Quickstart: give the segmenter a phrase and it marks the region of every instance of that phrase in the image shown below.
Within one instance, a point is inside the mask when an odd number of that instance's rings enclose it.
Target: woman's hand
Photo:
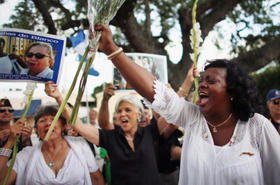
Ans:
[[[45,91],[47,95],[51,97],[56,98],[62,95],[60,93],[58,90],[57,85],[52,82],[53,81],[49,81],[45,83]]]
[[[5,141],[7,137],[8,137],[10,133],[10,129],[6,128],[8,129],[4,129],[0,131],[0,142],[1,142]]]
[[[188,71],[186,78],[186,79],[188,82],[189,83],[193,83],[194,82],[194,78],[198,78],[199,76],[199,72],[197,67],[193,67],[195,66],[193,64],[192,66]]]
[[[55,84],[51,81],[49,81],[45,83],[45,91],[48,96],[55,98],[58,104],[61,104],[63,100],[62,96],[56,84]]]
[[[116,88],[112,83],[108,83],[105,88],[104,91],[103,96],[103,100],[107,101],[114,95],[115,95],[114,89],[115,91],[116,89]]]
[[[109,27],[104,24],[99,24],[101,25],[97,25],[94,27],[95,31],[99,31],[101,32],[101,36],[99,42],[99,50],[103,51],[106,55],[108,55],[112,53],[118,49],[118,47],[114,42],[112,38],[112,33]]]
[[[18,120],[13,124],[12,124],[10,128],[10,132],[9,139],[12,138],[13,140],[16,136],[21,134],[24,127],[24,121],[19,119],[20,120]]]
[[[22,139],[24,146],[29,146],[31,145],[30,141],[31,133],[32,135],[32,130],[33,130],[31,126],[24,126],[22,129]]]

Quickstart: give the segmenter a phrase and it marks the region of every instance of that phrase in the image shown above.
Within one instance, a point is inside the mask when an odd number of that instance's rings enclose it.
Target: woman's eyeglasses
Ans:
[[[278,101],[274,100],[273,103],[275,105],[279,105],[280,101]]]
[[[29,58],[32,58],[34,55],[36,59],[41,59],[45,57],[50,57],[48,56],[40,53],[36,53],[29,52],[25,53],[25,56]]]
[[[10,109],[0,108],[0,113],[3,113],[7,111],[11,113],[14,112],[14,109]]]

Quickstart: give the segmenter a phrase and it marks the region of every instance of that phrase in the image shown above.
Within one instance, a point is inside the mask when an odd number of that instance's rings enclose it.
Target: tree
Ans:
[[[253,74],[254,80],[255,78],[258,85],[258,89],[263,107],[267,108],[266,107],[266,96],[270,89],[280,89],[280,80],[279,82],[280,76],[280,64],[279,64],[274,67],[268,67],[266,70],[261,73]],[[266,114],[269,115],[268,113],[269,113],[267,109],[266,110]]]
[[[158,54],[168,55],[166,48],[172,41],[170,36],[171,30],[177,27],[181,30],[178,37],[180,37],[183,50],[181,60],[176,64],[172,63],[168,56],[168,72],[170,82],[174,88],[178,88],[192,62],[189,56],[191,52],[189,36],[190,30],[192,26],[191,17],[191,12],[193,1],[173,0],[127,0],[123,5],[112,22],[119,32],[116,36],[118,43],[127,51],[144,52]],[[220,28],[214,27],[221,21],[226,19],[231,21],[236,24],[238,29],[232,35],[232,47],[236,57],[231,60],[240,62],[250,72],[255,71],[273,60],[278,61],[280,57],[280,49],[279,22],[273,22],[273,16],[279,15],[279,9],[280,3],[276,1],[262,0],[200,0],[197,9],[197,19],[200,23],[202,31],[202,38],[206,38],[210,31],[214,30],[219,31]],[[33,5],[30,0],[23,0],[28,6],[26,14],[24,11],[20,12],[20,8],[16,7],[16,16],[12,17],[13,22],[5,26],[21,26],[26,29],[25,25],[13,24],[21,19],[30,21],[30,25],[34,25],[43,24],[48,33],[55,34],[63,34],[64,31],[76,32],[81,24],[87,29],[88,23],[86,17],[87,6],[85,1],[81,0],[70,0],[76,6],[71,9],[66,6],[66,1],[58,0],[48,0],[44,1],[32,0]],[[260,30],[257,34],[254,29],[256,27]],[[27,17],[31,14],[35,18],[31,19]],[[34,13],[32,7],[34,5],[36,10]],[[33,30],[38,29],[38,26],[34,26]],[[159,31],[155,34],[154,27]],[[37,13],[41,13],[39,17]]]

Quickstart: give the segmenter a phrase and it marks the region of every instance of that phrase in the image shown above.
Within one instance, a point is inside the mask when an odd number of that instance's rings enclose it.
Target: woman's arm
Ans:
[[[197,67],[192,66],[188,71],[188,72],[183,83],[181,85],[178,91],[177,92],[178,96],[185,98],[187,96],[188,96],[190,90],[194,81],[194,78],[199,77],[199,73]],[[169,124],[165,127],[164,127],[162,131],[160,129],[160,133],[165,137],[163,138],[169,138],[169,137],[178,127],[177,125]],[[160,128],[159,124],[158,127]],[[162,119],[164,119],[163,117]]]
[[[92,184],[93,185],[105,185],[105,181],[101,172],[99,171],[101,170],[98,170],[95,172],[90,173]]]
[[[75,125],[73,126],[76,131],[80,133],[79,134],[92,143],[98,145],[99,147],[99,133],[98,129],[94,126],[90,124],[83,124],[81,120],[79,119],[77,119]],[[45,91],[48,96],[55,98],[58,104],[61,105],[63,101],[63,100],[62,96],[57,87],[57,85],[50,81],[45,83]],[[71,115],[71,111],[72,111],[70,107],[66,105],[63,111],[63,114],[67,121],[68,120],[69,120]]]
[[[180,160],[181,156],[182,148],[179,146],[172,145],[171,147],[170,158],[172,160]]]
[[[144,97],[151,102],[153,103],[155,91],[154,93],[153,83],[155,79],[153,75],[143,68],[138,65],[130,59],[122,52],[121,53],[117,55],[111,59],[113,63],[118,69],[121,73],[122,75],[127,81],[140,95]],[[112,39],[112,35],[111,31],[108,26],[107,26],[103,24],[95,26],[95,30],[97,31],[101,31],[101,37],[99,41],[99,49],[105,53],[107,55],[109,55],[118,50],[119,47],[114,43]]]
[[[195,78],[199,77],[199,73],[197,67],[195,67],[192,65],[193,66],[189,69],[184,81],[181,85],[178,91],[177,90],[177,94],[181,97],[185,97],[184,98],[190,93],[190,90],[194,81],[194,77]]]
[[[13,170],[12,170],[9,176],[7,183],[7,185],[14,185],[16,183],[16,179],[17,175],[15,171]],[[1,177],[0,184],[3,184],[4,183],[4,179],[8,171],[8,167],[4,167],[6,168],[2,171],[4,172],[0,175]]]
[[[98,118],[98,122],[100,127],[101,128],[105,130],[112,130],[114,129],[114,125],[109,121],[109,109],[108,105],[109,103],[109,99],[115,94],[114,91],[115,87],[112,83],[108,83],[110,84],[107,84],[105,90],[104,88],[103,98],[101,102],[101,106],[99,112]]]

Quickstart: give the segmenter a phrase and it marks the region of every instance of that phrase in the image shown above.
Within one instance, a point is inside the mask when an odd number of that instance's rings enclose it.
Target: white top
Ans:
[[[173,123],[185,128],[184,141],[182,151],[180,170],[180,176],[179,185],[280,185],[280,137],[268,119],[257,113],[246,122],[238,121],[231,139],[229,143],[224,146],[220,147],[215,146],[213,140],[212,136],[205,119],[199,110],[199,107],[186,101],[178,96],[172,89],[168,89],[165,85],[155,80],[155,93],[154,100],[152,104],[146,100],[146,104],[148,105],[165,118],[169,123]]]
[[[46,78],[51,79],[53,78],[53,70],[48,67],[47,66],[44,70],[36,75],[38,77]]]
[[[66,158],[62,167],[56,177],[52,170],[48,167],[41,151],[42,142],[35,146],[30,147],[26,147],[21,151],[17,154],[15,163],[13,169],[17,174],[16,184],[19,185],[72,185],[92,185],[91,180],[90,173],[98,170],[98,166],[96,162],[93,154],[90,148],[86,142],[82,137],[77,137],[65,136],[65,138],[68,142],[71,148]]]

